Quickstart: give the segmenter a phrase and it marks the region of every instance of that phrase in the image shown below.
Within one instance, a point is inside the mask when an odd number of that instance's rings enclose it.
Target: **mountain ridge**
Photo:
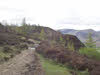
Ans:
[[[92,29],[79,30],[71,29],[60,29],[62,30],[57,30],[60,32],[64,34],[69,34],[77,36],[83,43],[88,39],[88,34],[91,33],[92,33],[92,38],[93,36],[94,41],[96,41],[96,44],[98,48],[100,45],[100,38],[99,40],[100,35],[100,31],[96,31]]]

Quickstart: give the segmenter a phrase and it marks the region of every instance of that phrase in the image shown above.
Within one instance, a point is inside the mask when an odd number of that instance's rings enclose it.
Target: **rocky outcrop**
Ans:
[[[62,35],[64,40],[65,40],[65,46],[67,47],[68,44],[71,43],[73,44],[74,50],[76,50],[76,51],[80,49],[81,47],[85,47],[85,46],[76,36],[72,35],[64,34],[66,35]]]
[[[38,57],[34,50],[28,50],[24,51],[20,54],[15,56],[15,57],[11,59],[7,62],[5,62],[5,63],[0,65],[0,75],[44,75],[44,72],[41,65]]]
[[[55,42],[61,44],[61,39],[59,38],[62,38],[65,43],[65,44],[67,48],[68,43],[74,44],[73,45],[75,50],[79,50],[80,47],[84,47],[84,45],[76,36],[72,35],[69,35],[65,34],[67,35],[62,34],[59,32],[47,27],[37,26],[29,26],[29,29],[27,30],[28,34],[28,37],[36,40],[42,41],[42,39],[48,40],[52,42]],[[30,28],[31,28],[31,29],[30,30]],[[42,36],[41,37],[41,35],[42,35]]]

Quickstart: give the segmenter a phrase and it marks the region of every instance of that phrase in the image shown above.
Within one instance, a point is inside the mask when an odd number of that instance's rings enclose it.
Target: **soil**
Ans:
[[[31,50],[26,50],[21,53],[22,54],[17,55],[13,58],[11,59],[7,62],[5,62],[5,63],[0,65],[0,75],[44,75],[44,73],[41,65],[38,57],[35,52],[35,50],[29,49]]]

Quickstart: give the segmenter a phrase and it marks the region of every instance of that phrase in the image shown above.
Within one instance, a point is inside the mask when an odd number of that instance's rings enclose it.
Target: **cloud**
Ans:
[[[56,29],[56,30],[61,29],[74,29],[78,30],[89,29],[93,29],[97,31],[100,31],[100,25],[83,25],[75,24],[77,25],[71,24],[59,24],[57,28]]]
[[[66,28],[66,27],[79,29],[86,28],[93,28],[98,30],[98,28],[95,28],[94,25],[97,27],[100,26],[100,9],[99,11],[100,3],[99,5],[100,1],[98,0],[0,0],[0,21],[5,20],[9,21],[10,22],[20,22],[20,20],[24,17],[26,17],[28,22],[32,23],[35,24],[33,23],[39,24],[50,27],[54,29],[62,28]],[[79,25],[83,26],[81,28]],[[74,26],[75,25],[77,26]]]

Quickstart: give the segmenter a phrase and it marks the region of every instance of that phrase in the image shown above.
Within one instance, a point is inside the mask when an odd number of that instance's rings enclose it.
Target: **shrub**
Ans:
[[[16,53],[17,54],[21,53],[21,50],[17,50]]]
[[[8,53],[0,52],[0,63],[5,62],[3,61],[8,61],[10,58],[10,53]]]
[[[79,50],[80,54],[82,54],[94,59],[100,60],[100,52],[99,52],[94,48],[88,48],[84,47],[86,48],[82,48]]]
[[[77,75],[90,75],[88,71],[88,69],[85,69],[87,70],[80,72],[82,71],[77,71]]]
[[[6,53],[11,53],[13,49],[12,50],[9,46],[5,46],[3,49],[3,52]]]
[[[14,54],[11,54],[10,57],[13,58],[14,56]]]
[[[25,49],[29,49],[28,48],[27,44],[19,44],[21,45],[16,45],[15,47],[21,50]]]
[[[4,57],[4,60],[7,61],[11,58],[9,57]]]

